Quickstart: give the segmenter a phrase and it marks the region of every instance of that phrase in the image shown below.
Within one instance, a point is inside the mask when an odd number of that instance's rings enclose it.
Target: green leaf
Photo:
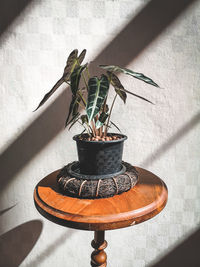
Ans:
[[[87,130],[85,129],[81,132],[80,136]]]
[[[97,130],[98,129],[102,126],[103,126],[105,122],[108,117],[108,114],[104,112],[103,111],[100,115],[99,119],[97,121],[95,126]]]
[[[73,121],[72,121],[70,126],[69,129],[70,130],[76,122],[80,119],[79,115],[81,114],[79,113],[75,114],[78,115],[73,117]]]
[[[123,101],[125,104],[126,102],[126,100],[127,96],[124,90],[124,88],[117,76],[113,73],[109,71],[107,71],[107,75],[108,74],[111,81],[111,83],[115,89],[115,91],[120,97]]]
[[[43,98],[36,109],[33,111],[35,111],[45,103],[49,98],[59,87],[65,80],[65,82],[69,81],[70,76],[71,72],[77,63],[77,58],[78,52],[77,48],[70,53],[70,54],[67,60],[66,67],[65,67],[63,75],[57,82],[53,87]]]
[[[71,120],[64,126],[66,127],[75,121],[80,115],[79,111],[78,113],[71,118]]]
[[[64,81],[62,78],[57,81],[57,82],[50,91],[46,94],[45,95],[37,107],[34,111],[35,111],[45,103],[49,98],[59,87]]]
[[[74,70],[77,65],[81,64],[85,56],[86,52],[85,48],[78,57],[78,50],[76,49],[74,49],[70,54],[68,57],[64,71],[63,75],[53,87],[43,98],[36,109],[33,111],[35,111],[45,103],[49,98],[58,88],[63,82],[68,82],[70,79],[71,72],[72,74]],[[73,90],[76,91],[75,88],[75,84],[72,85],[74,86]],[[82,70],[81,71],[82,73]],[[79,79],[80,81],[80,78]]]
[[[125,92],[130,94],[136,97],[148,102],[152,104],[155,104],[153,103],[149,100],[143,97],[133,93],[125,89],[122,90],[124,91],[125,91]],[[123,89],[121,89],[119,89],[121,90]]]
[[[75,116],[77,114],[79,107],[80,102],[81,100],[80,96],[76,96],[76,99],[73,106],[72,112],[72,116]]]
[[[93,77],[89,79],[88,85],[89,89],[88,94],[88,98],[86,107],[86,111],[88,118],[89,123],[99,112],[101,108],[104,103],[106,97],[108,93],[109,87],[109,82],[107,76],[106,76],[102,74],[100,79],[97,78],[99,77]]]
[[[72,101],[71,101],[68,114],[65,125],[66,126],[70,124],[69,120],[71,113],[73,118],[75,115],[76,117],[77,112],[78,114],[78,109],[80,101],[81,100],[79,96],[72,96]]]
[[[81,53],[78,58],[78,62],[80,66],[83,61],[85,57],[86,53],[86,49],[84,49]]]
[[[119,128],[114,122],[110,121],[111,125],[112,124],[120,133],[121,131]]]
[[[72,51],[67,60],[67,63],[65,69],[64,68],[63,78],[66,82],[69,81],[70,77],[70,76],[78,65],[79,67],[83,61],[85,57],[86,51],[86,49],[83,50],[79,56],[78,58],[78,50],[76,49]]]
[[[109,109],[109,107],[106,103],[105,108],[104,105],[101,107],[100,112],[104,112],[108,113]]]
[[[117,88],[115,88],[116,93],[117,93],[124,102],[124,105],[126,103],[127,93],[126,95],[125,91],[123,91]]]
[[[75,60],[77,59],[78,53],[78,49],[74,49],[70,54],[67,60],[66,66],[67,65],[68,66],[72,66],[73,65]]]
[[[73,95],[77,95],[76,94],[79,88],[79,84],[81,76],[82,71],[86,68],[87,64],[85,64],[85,65],[77,67],[73,72],[70,77],[71,85],[71,90]]]
[[[158,84],[156,84],[153,80],[141,73],[138,73],[126,68],[122,68],[117,66],[109,65],[100,65],[100,67],[108,71],[113,72],[120,72],[131,76],[137,79],[144,81],[144,82],[152,85],[156,87],[159,87]]]
[[[69,56],[67,60],[63,75],[66,74],[67,74],[71,72],[71,70],[75,64],[77,59],[78,54],[78,50],[76,49],[72,51]]]
[[[88,123],[88,119],[87,115],[82,115],[81,117],[82,125],[86,123]]]
[[[111,83],[114,87],[117,94],[121,97],[124,102],[125,103],[127,95],[122,95],[128,93],[143,100],[148,102],[152,104],[154,104],[151,101],[143,97],[133,93],[125,89],[118,78],[115,74],[108,71],[107,72],[111,80]]]
[[[72,51],[69,56],[67,60],[66,67],[65,65],[63,76],[64,81],[67,82],[70,80],[70,76],[77,64],[77,61],[78,57],[77,59],[78,54],[78,50],[76,49]]]

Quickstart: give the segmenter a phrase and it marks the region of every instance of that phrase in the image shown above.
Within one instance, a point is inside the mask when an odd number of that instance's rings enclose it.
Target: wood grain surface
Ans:
[[[34,198],[36,207],[40,213],[48,219],[58,224],[77,229],[99,231],[115,229],[129,226],[140,223],[153,217],[161,211],[166,204],[168,195],[165,183],[158,177],[152,173],[144,169],[136,167],[139,174],[139,181],[136,186],[127,192],[109,198],[89,200],[90,199],[81,199],[65,196],[60,193],[56,180],[59,170],[50,174],[39,182],[34,191]]]

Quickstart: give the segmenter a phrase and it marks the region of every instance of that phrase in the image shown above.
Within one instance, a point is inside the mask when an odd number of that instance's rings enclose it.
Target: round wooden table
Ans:
[[[168,195],[165,183],[158,177],[152,173],[144,169],[136,167],[139,174],[139,181],[136,186],[127,192],[109,198],[101,199],[81,199],[65,196],[59,192],[59,189],[56,181],[56,177],[59,172],[59,170],[50,174],[39,182],[34,191],[34,199],[36,207],[41,214],[48,219],[60,225],[77,229],[94,231],[94,239],[91,246],[95,249],[91,256],[91,266],[96,267],[98,266],[105,267],[107,257],[104,251],[108,243],[104,240],[105,230],[117,229],[134,225],[145,221],[157,215],[166,205]]]

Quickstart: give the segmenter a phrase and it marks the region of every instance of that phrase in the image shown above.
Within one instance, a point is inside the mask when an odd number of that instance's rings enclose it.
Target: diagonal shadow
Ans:
[[[12,229],[1,236],[0,237],[0,266],[11,267],[16,267],[20,265],[30,252],[38,240],[42,230],[43,226],[42,222],[39,220],[34,220],[27,222],[20,225]]]
[[[197,0],[151,0],[129,23],[108,45],[101,54],[96,57],[95,61],[100,64],[108,64],[126,66],[143,50],[157,37],[158,37],[165,28],[176,19],[179,14],[183,11],[191,4]]]
[[[104,50],[96,57],[95,61],[104,64],[108,63],[110,61],[115,64],[125,66],[131,61],[154,39],[190,4],[196,0],[153,0],[148,3],[138,15],[132,19],[132,20]],[[63,129],[64,122],[69,105],[65,100],[69,98],[69,91],[63,91],[57,98],[24,132],[0,155],[1,190],[3,190],[11,178],[19,171]]]
[[[0,155],[0,174],[1,172],[0,180],[1,182],[0,191],[3,190],[11,178],[27,163],[31,160],[33,156],[40,152],[42,148],[46,145],[62,130],[64,130],[64,125],[67,111],[66,108],[69,104],[67,99],[69,99],[69,92],[64,91],[53,104],[46,109],[19,137]]]
[[[0,211],[0,217],[2,215],[16,206],[18,204],[14,204],[16,205],[13,205],[10,207]]]
[[[198,229],[192,234],[184,241],[172,250],[169,254],[165,256],[158,262],[150,267],[167,267],[172,266],[170,267],[177,266],[186,267],[190,266],[192,267],[196,267],[200,266],[200,255],[199,251],[200,245],[200,229]]]
[[[95,59],[95,62],[105,64],[110,63],[125,66],[129,63],[147,46],[190,4],[196,0],[173,0],[166,1],[156,0],[152,0],[119,34]],[[46,145],[63,129],[64,121],[68,105],[66,105],[65,99],[70,95],[65,91],[39,116],[37,120],[32,123],[2,154],[0,157],[0,168],[2,184],[1,187],[3,189],[7,182]],[[27,0],[21,0],[14,3],[10,0],[2,0],[0,3],[0,10],[4,10],[3,15],[0,16],[0,34],[2,34],[15,17],[25,8],[28,2]],[[183,127],[181,131],[177,132],[174,138],[170,138],[170,146],[181,137],[188,132],[190,123],[188,123],[188,127]],[[168,142],[166,142],[162,149],[158,149],[154,158],[156,158],[166,151],[168,147]],[[162,266],[173,266],[168,259],[169,264],[162,264],[162,261],[153,267]],[[193,122],[190,127],[195,126],[199,121],[199,117],[193,120]],[[10,6],[14,4],[19,5],[16,9]],[[144,161],[144,164],[148,164],[150,157]],[[56,248],[50,246],[48,252]],[[41,259],[47,254],[45,253],[41,255]],[[183,250],[186,256],[187,250]],[[41,132],[46,134],[43,137]],[[6,9],[3,8],[7,4]],[[51,118],[51,122],[49,122],[49,118]]]
[[[185,135],[190,131],[197,125],[200,123],[200,112],[199,112],[188,122],[183,126],[171,137],[154,152],[147,157],[141,164],[143,166],[147,167],[153,162],[151,161],[155,161],[171,147]]]
[[[34,0],[19,0],[15,1],[11,0],[1,0],[0,3],[0,35],[3,33],[16,17],[24,10],[26,6],[32,2]]]
[[[65,243],[66,239],[70,238],[73,234],[75,231],[71,229],[68,229],[66,233],[63,234],[55,240],[52,244],[48,245],[48,247],[43,250],[39,256],[31,261],[28,266],[30,267],[34,267],[39,265],[40,264],[47,258],[57,249],[62,245]]]

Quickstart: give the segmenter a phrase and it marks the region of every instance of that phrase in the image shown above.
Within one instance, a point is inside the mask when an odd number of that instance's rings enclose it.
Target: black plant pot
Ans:
[[[88,175],[97,175],[114,174],[119,172],[122,168],[122,162],[123,146],[124,142],[127,138],[127,136],[120,134],[115,134],[111,133],[107,135],[115,135],[121,138],[117,140],[107,141],[91,141],[80,139],[80,135],[76,135],[72,138],[77,142],[78,157],[80,165],[80,173]],[[84,135],[81,136],[84,137]]]

